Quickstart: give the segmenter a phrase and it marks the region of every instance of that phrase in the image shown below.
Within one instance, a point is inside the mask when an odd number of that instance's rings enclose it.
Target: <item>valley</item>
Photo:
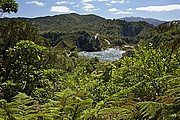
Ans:
[[[65,46],[68,49],[73,49],[77,47],[79,50],[92,51],[100,51],[98,50],[109,48],[107,47],[120,46],[126,44],[137,44],[138,40],[136,39],[136,35],[137,36],[144,31],[146,31],[150,30],[154,28],[153,26],[147,23],[142,21],[140,22],[128,22],[120,20],[112,20],[103,18],[96,15],[91,14],[89,15],[82,15],[76,14],[72,13],[74,14],[67,14],[61,15],[51,16],[36,18],[17,18],[16,20],[24,21],[29,22],[34,26],[36,26],[39,30],[40,34],[44,37],[48,39],[50,39],[51,43],[52,46],[60,49],[64,49]],[[8,17],[7,19],[3,19],[8,22]],[[95,36],[98,34],[97,38]],[[109,42],[105,41],[108,40]],[[80,45],[79,43],[80,40]],[[108,43],[110,42],[111,44]]]
[[[118,0],[81,0],[77,5],[77,1],[29,1],[17,0],[17,4],[15,0],[0,0],[0,7],[1,16],[0,21],[0,120],[180,120],[180,20],[175,20],[180,5],[172,3],[172,1],[165,1],[169,5],[164,5],[164,1],[153,1],[149,2]],[[130,17],[130,21],[128,22],[129,17],[125,17],[127,21],[118,19],[123,16],[132,14],[142,16],[156,16],[159,18],[171,18],[171,21],[160,21],[156,19],[147,19]],[[88,12],[94,12],[115,16],[117,19],[110,19],[102,17],[97,14],[78,14],[77,10],[81,13]],[[14,18],[12,13],[16,13],[18,17]],[[139,7],[142,5],[148,5],[152,6]],[[8,13],[9,17],[2,18]],[[50,16],[42,17],[45,13]],[[29,17],[19,17],[21,15]],[[38,17],[32,17],[38,14]],[[53,14],[57,12],[60,14]]]

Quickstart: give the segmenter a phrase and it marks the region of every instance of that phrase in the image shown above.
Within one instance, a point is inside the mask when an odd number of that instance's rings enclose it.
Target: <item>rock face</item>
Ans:
[[[84,51],[90,51],[88,52],[95,51],[100,51],[101,49],[101,44],[100,40],[98,36],[95,36],[91,37],[91,35],[89,33],[85,32],[83,32],[79,38],[77,40],[77,46],[79,50]]]

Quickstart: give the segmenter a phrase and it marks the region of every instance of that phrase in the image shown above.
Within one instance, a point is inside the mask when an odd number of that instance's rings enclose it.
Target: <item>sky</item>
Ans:
[[[19,5],[19,9],[17,13],[16,14],[12,13],[10,14],[7,13],[3,16],[8,17],[28,17],[32,18],[36,17],[51,16],[55,15],[72,13],[83,14],[95,14],[102,17],[109,19],[115,19],[134,16],[134,17],[155,18],[161,20],[180,20],[180,0],[16,0],[16,1]]]

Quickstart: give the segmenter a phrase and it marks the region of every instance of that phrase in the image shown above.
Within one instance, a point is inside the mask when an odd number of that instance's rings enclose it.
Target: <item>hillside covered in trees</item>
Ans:
[[[94,15],[81,15],[73,13],[74,14],[68,14],[52,16],[43,17],[35,18],[19,18],[15,19],[18,20],[26,22],[30,22],[31,24],[39,29],[39,33],[44,37],[51,40],[51,45],[59,49],[65,49],[63,48],[71,49],[78,48],[79,50],[92,51],[97,51],[108,48],[108,47],[119,46],[126,44],[133,44],[136,42],[135,37],[144,31],[147,31],[154,28],[153,26],[145,22],[128,22],[120,20],[113,20],[107,19]],[[9,21],[11,20],[7,18],[0,20],[3,21]],[[110,46],[107,41],[111,42]]]
[[[165,23],[154,28],[146,22],[134,23],[128,23],[124,21],[116,20],[108,20],[92,15],[97,19],[89,18],[89,23],[83,27],[84,22],[79,22],[79,25],[74,24],[65,19],[61,18],[64,23],[60,24],[56,23],[60,18],[53,22],[52,17],[42,18],[37,18],[27,21],[27,19],[23,19],[19,21],[8,19],[1,19],[0,26],[0,115],[0,119],[5,120],[96,120],[180,120],[180,47],[179,21]],[[107,39],[112,38],[110,42],[117,46],[116,39],[122,39],[125,44],[135,44],[133,57],[126,56],[116,61],[110,62],[101,62],[96,58],[87,58],[78,56],[77,49],[73,49],[74,46],[86,50],[90,46],[95,50],[101,49],[102,38]],[[85,17],[84,19],[90,16],[80,16],[73,13],[66,16],[78,16],[76,22]],[[43,23],[50,24],[52,20],[53,25],[48,27]],[[93,42],[88,44],[83,44],[84,41]],[[99,38],[94,37],[97,33],[99,34]],[[96,24],[101,20],[102,24]],[[9,9],[7,10],[14,11],[14,9]],[[63,15],[53,17],[62,17]],[[70,46],[71,49],[66,49]],[[69,26],[63,28],[62,26]]]
[[[71,14],[67,14],[52,16],[43,17],[35,18],[19,18],[13,19],[20,21],[27,22],[38,28],[39,34],[43,37],[49,40],[51,45],[57,49],[66,49],[73,50],[75,49],[87,51],[99,51],[111,47],[117,46],[121,46],[127,44],[135,45],[140,44],[144,45],[150,42],[158,46],[161,42],[165,42],[176,40],[174,39],[179,39],[179,21],[174,21],[166,22],[156,27],[153,26],[143,21],[139,22],[128,22],[121,20],[116,20],[106,19],[92,14],[88,15],[81,15],[73,13]],[[12,21],[8,17],[0,20],[3,22]]]
[[[147,18],[137,17],[123,17],[125,18],[120,18],[120,20],[124,20],[128,22],[133,22],[144,21],[148,22],[148,23],[153,25],[156,26],[157,26],[165,22],[165,21],[160,20],[151,18]]]

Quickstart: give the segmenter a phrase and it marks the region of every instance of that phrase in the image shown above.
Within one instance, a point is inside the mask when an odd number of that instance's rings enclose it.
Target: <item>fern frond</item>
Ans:
[[[169,83],[172,87],[166,91],[166,95],[172,96],[173,95],[180,97],[180,77],[176,77],[176,78],[170,80],[172,81],[169,81]]]
[[[121,107],[116,108],[110,107],[112,108],[106,108],[102,109],[98,112],[98,116],[102,116],[106,118],[111,117],[112,118],[125,119],[129,118],[132,114],[132,111],[128,109]]]
[[[150,102],[150,101],[148,102],[140,102],[139,104],[140,106],[139,110],[141,114],[141,119],[152,120],[159,119],[157,118],[162,118],[163,116],[163,110],[166,105],[162,103],[154,102]]]
[[[8,103],[4,100],[1,101],[1,108],[2,114],[0,112],[1,116],[3,113],[5,119],[5,117],[6,117],[13,120],[16,119],[25,120],[23,119],[27,120],[29,115],[33,116],[34,112],[35,114],[36,112],[33,106],[34,102],[34,100],[30,97],[23,93],[20,93],[16,95],[11,102]]]

